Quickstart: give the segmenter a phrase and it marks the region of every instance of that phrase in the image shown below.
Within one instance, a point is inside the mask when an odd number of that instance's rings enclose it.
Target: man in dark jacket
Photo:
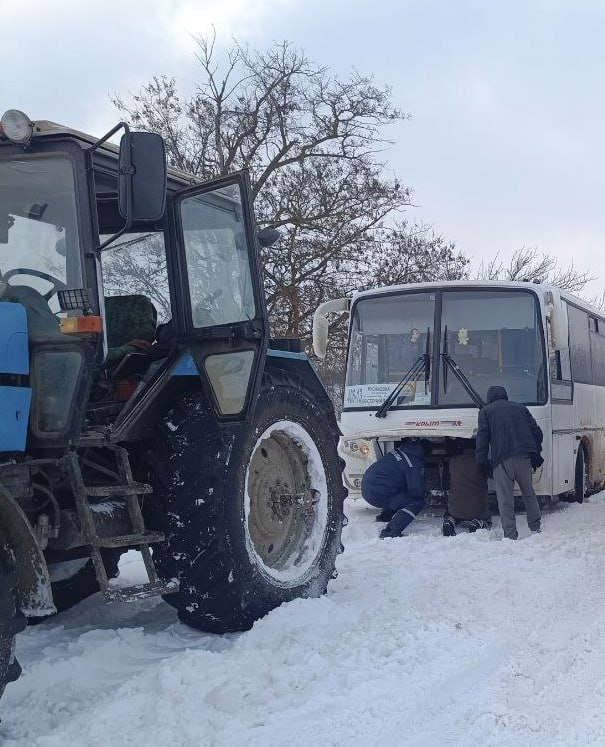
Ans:
[[[380,534],[380,538],[400,537],[405,529],[415,518],[424,505],[425,488],[423,472],[425,457],[422,442],[415,440],[410,440],[401,443],[394,451],[387,454],[368,468],[362,480],[362,493],[364,500],[383,511],[377,517],[377,521],[388,521],[387,525]]]
[[[541,454],[543,434],[527,407],[519,403],[509,401],[506,390],[500,386],[493,386],[488,389],[486,406],[480,410],[476,443],[476,460],[486,474],[489,470],[488,450],[491,450],[491,461],[499,510],[505,538],[514,539],[518,538],[514,509],[514,483],[518,482],[526,509],[527,520],[530,531],[540,532],[541,513],[532,482],[532,470],[542,463]]]

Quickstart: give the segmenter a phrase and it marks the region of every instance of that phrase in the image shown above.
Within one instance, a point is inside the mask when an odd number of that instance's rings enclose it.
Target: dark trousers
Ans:
[[[531,461],[529,457],[523,457],[519,456],[506,459],[495,467],[493,471],[500,517],[505,538],[514,539],[518,537],[514,508],[514,485],[516,481],[521,490],[523,500],[525,505],[527,521],[530,530],[535,531],[540,528],[541,511],[533,487]]]
[[[415,517],[418,512],[424,507],[424,496],[410,496],[403,488],[394,486],[390,491],[384,490],[377,492],[366,490],[363,494],[364,499],[371,505],[377,508],[395,511],[402,509],[407,509]]]

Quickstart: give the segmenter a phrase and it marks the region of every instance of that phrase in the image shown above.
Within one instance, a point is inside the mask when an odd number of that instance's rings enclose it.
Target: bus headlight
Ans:
[[[33,124],[27,116],[22,112],[16,109],[6,110],[0,119],[0,135],[2,135],[12,142],[18,144],[24,145],[28,143],[31,138],[33,130]]]
[[[344,450],[346,453],[363,458],[365,458],[370,454],[370,450],[369,444],[365,441],[349,440],[345,440],[343,444]]]

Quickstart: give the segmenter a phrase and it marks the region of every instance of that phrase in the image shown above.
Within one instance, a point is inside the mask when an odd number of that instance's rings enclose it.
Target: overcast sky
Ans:
[[[196,64],[191,34],[208,33],[213,23],[221,40],[228,43],[232,36],[261,48],[284,38],[305,49],[311,58],[343,74],[354,68],[393,88],[395,102],[412,117],[390,130],[395,144],[387,156],[394,171],[414,190],[414,207],[408,217],[433,224],[437,231],[477,258],[509,254],[520,246],[536,246],[602,278],[589,288],[596,294],[605,283],[605,175],[605,43],[605,4],[599,0],[337,0],[37,0],[29,5],[11,0],[0,0],[0,109],[21,108],[34,119],[51,119],[100,135],[117,120],[108,96],[115,91],[126,97],[156,74],[175,75],[185,93],[195,84]]]

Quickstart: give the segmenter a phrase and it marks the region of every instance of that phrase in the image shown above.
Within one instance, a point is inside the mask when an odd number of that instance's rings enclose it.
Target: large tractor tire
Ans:
[[[26,627],[26,618],[18,611],[15,593],[16,573],[8,551],[1,538],[0,541],[0,698],[7,684],[18,679],[21,673],[21,668],[14,656],[15,635]]]
[[[335,418],[327,397],[319,402],[298,378],[279,371],[264,375],[252,425],[222,434],[202,392],[187,394],[164,420],[161,441],[154,457],[164,477],[156,487],[158,494],[163,491],[163,510],[168,517],[167,543],[154,549],[162,575],[180,578],[180,592],[165,599],[178,608],[180,620],[207,632],[220,633],[250,629],[254,622],[281,604],[295,598],[318,596],[325,593],[329,579],[335,576],[335,558],[340,551],[344,496],[337,446],[338,433]]]

